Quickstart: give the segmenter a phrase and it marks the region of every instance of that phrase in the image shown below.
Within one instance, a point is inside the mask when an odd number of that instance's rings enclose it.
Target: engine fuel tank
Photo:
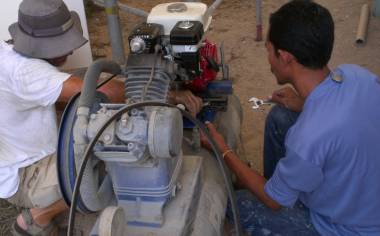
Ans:
[[[164,35],[169,36],[171,31],[174,27],[179,21],[197,21],[202,23],[204,31],[207,30],[211,22],[211,16],[206,16],[207,9],[207,5],[203,3],[191,2],[176,2],[172,3],[168,3],[160,4],[154,7],[149,14],[147,19],[147,23],[153,23],[163,25],[164,29]]]

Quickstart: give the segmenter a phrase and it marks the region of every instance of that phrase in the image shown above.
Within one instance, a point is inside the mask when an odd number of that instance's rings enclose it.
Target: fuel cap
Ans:
[[[188,11],[187,10],[187,8],[186,4],[182,3],[172,3],[174,4],[171,4],[167,7],[167,11],[171,13],[180,13]]]

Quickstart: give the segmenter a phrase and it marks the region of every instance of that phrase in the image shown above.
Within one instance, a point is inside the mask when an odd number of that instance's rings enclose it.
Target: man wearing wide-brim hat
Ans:
[[[74,76],[59,71],[56,67],[64,64],[67,58],[76,49],[88,42],[83,36],[81,25],[77,13],[69,11],[62,0],[23,0],[19,7],[18,22],[9,26],[9,31],[12,37],[13,45],[5,42],[0,42],[0,146],[0,198],[6,199],[13,204],[26,208],[18,217],[13,226],[13,234],[18,235],[49,235],[53,229],[52,220],[56,215],[68,208],[62,199],[58,185],[56,169],[57,124],[54,104],[58,101],[67,101],[74,94],[80,91],[82,84],[82,80]],[[124,88],[122,83],[110,82],[101,89],[114,102],[123,101]]]

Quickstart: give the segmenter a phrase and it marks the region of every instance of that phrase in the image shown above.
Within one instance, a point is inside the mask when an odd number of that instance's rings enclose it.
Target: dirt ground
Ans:
[[[264,124],[266,116],[270,109],[269,107],[259,111],[252,111],[248,99],[253,96],[261,98],[265,98],[278,87],[268,65],[264,42],[255,42],[255,0],[226,0],[215,13],[207,38],[216,43],[224,43],[226,60],[230,67],[230,72],[234,85],[234,91],[241,100],[244,112],[244,120],[242,126],[243,143],[246,157],[250,160],[254,169],[262,172],[262,159]],[[357,47],[354,43],[357,25],[362,4],[371,2],[371,0],[316,0],[330,10],[334,18],[336,26],[336,40],[332,59],[330,64],[331,68],[344,63],[352,63],[362,65],[380,76],[380,18],[371,17],[367,43],[363,46]],[[111,57],[111,52],[106,25],[106,19],[103,10],[95,7],[89,7],[87,11],[91,45],[94,57]],[[16,211],[8,205],[0,201],[0,235],[10,235],[8,230]],[[264,29],[266,33],[269,14],[288,1],[284,0],[264,0],[262,7]],[[127,43],[128,32],[143,19],[120,12],[123,27],[124,37]],[[124,0],[123,2],[148,11],[158,3],[169,2],[161,0],[142,1],[130,0]],[[203,2],[209,4],[213,2],[208,0]]]

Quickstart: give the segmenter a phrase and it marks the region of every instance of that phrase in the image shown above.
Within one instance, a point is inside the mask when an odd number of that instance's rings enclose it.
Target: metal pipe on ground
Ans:
[[[367,33],[368,29],[369,17],[370,14],[368,13],[370,12],[368,4],[364,4],[361,9],[361,13],[360,16],[359,21],[356,38],[356,44],[361,45],[365,43],[366,41]]]
[[[127,6],[129,5],[123,4],[119,2],[118,5],[121,10],[127,13],[130,13],[135,15],[138,16],[145,18],[147,18],[149,14],[149,13],[146,12],[140,9],[135,8],[131,7]]]
[[[256,41],[262,41],[263,37],[262,32],[262,0],[256,0]]]
[[[112,52],[112,56],[113,58],[118,64],[123,65],[125,64],[126,60],[124,49],[124,46],[122,34],[120,25],[118,9],[117,0],[106,0],[104,1],[105,7],[105,11],[107,15],[108,28],[110,41],[111,42]]]
[[[122,3],[118,2],[117,4],[121,10],[127,13],[130,13],[135,15],[138,16],[146,18],[149,14],[149,13],[144,11],[140,9],[134,8]],[[92,2],[96,5],[100,7],[105,7],[105,5],[104,0],[92,0]]]
[[[374,0],[374,4],[373,15],[378,18],[380,18],[380,0]]]

